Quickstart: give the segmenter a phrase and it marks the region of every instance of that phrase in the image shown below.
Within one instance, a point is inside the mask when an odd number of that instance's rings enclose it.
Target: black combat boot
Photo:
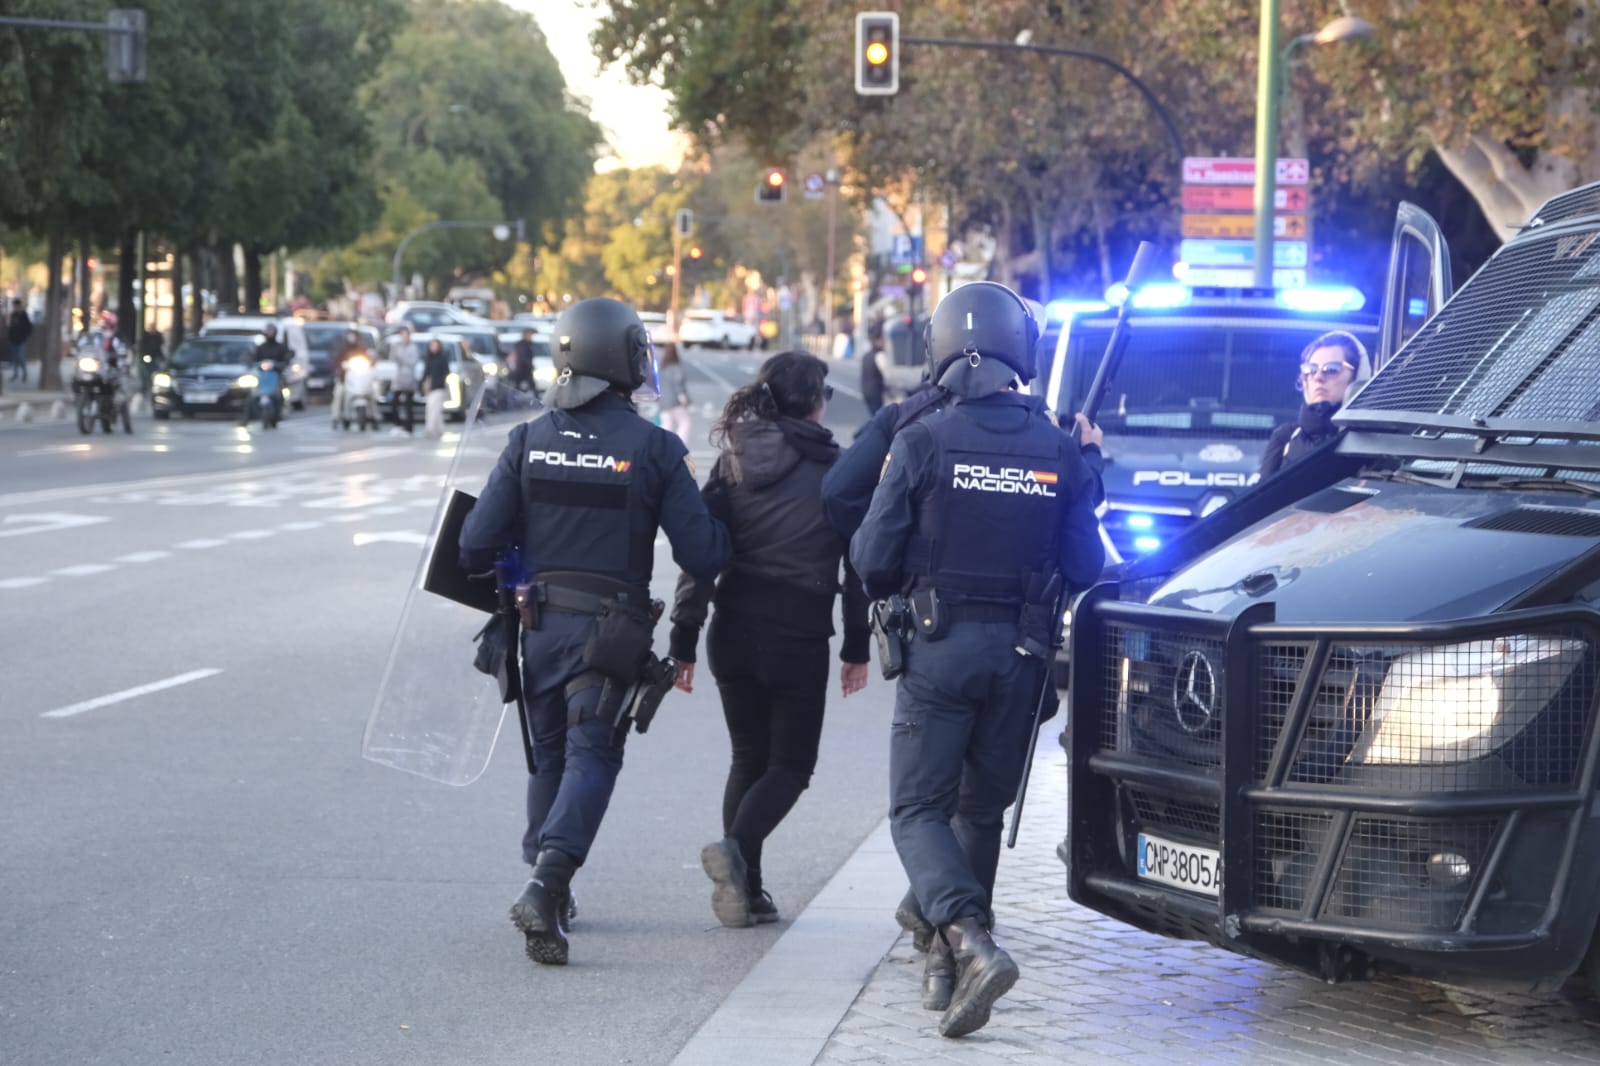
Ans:
[[[978,917],[964,917],[942,927],[940,931],[954,953],[958,977],[951,1001],[940,1020],[939,1029],[942,1036],[953,1038],[970,1034],[988,1023],[993,1004],[1013,987],[1018,977],[1017,966],[1007,953],[996,945]]]
[[[533,870],[533,877],[510,909],[512,921],[526,936],[526,954],[531,960],[544,965],[565,965],[568,961],[568,942],[562,924],[563,912],[570,895],[569,888],[571,878],[576,869],[576,863],[570,856],[553,848],[545,848],[538,853]]]
[[[702,865],[707,875],[714,883],[712,902],[713,912],[723,926],[731,928],[744,928],[752,925],[752,919],[748,869],[737,842],[731,836],[705,846],[702,850]]]
[[[895,919],[902,929],[912,934],[914,949],[919,952],[928,952],[935,938],[935,929],[922,913],[919,902],[913,889],[909,888],[900,902],[895,913]]]
[[[953,953],[943,937],[935,935],[927,955],[922,986],[922,1007],[931,1011],[945,1011],[950,1005],[957,980],[957,967]]]

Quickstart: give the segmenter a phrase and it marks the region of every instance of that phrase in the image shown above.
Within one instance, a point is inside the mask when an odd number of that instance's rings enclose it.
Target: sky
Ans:
[[[597,20],[589,0],[508,0],[509,5],[531,12],[545,34],[571,92],[590,101],[591,117],[601,125],[615,155],[599,160],[596,170],[657,164],[675,168],[682,155],[681,138],[669,129],[667,94],[662,89],[630,85],[620,63],[602,71],[587,39]]]

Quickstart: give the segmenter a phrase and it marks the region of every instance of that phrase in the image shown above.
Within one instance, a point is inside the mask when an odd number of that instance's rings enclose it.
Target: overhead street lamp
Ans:
[[[392,279],[395,300],[399,299],[402,287],[401,268],[404,253],[412,239],[426,232],[443,229],[488,229],[497,241],[505,241],[514,234],[519,242],[525,240],[525,219],[507,220],[508,221],[490,220],[484,221],[444,220],[427,223],[408,232],[399,243],[392,263]]]
[[[1358,17],[1339,16],[1315,33],[1298,35],[1280,53],[1278,48],[1279,0],[1263,0],[1261,9],[1255,157],[1254,283],[1259,286],[1272,286],[1274,263],[1274,204],[1276,189],[1277,134],[1279,105],[1287,84],[1286,73],[1294,49],[1307,44],[1323,45],[1371,37],[1376,32],[1372,24]]]

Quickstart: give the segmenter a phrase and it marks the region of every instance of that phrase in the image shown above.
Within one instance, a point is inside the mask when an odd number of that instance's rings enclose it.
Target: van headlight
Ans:
[[[1464,762],[1484,757],[1507,744],[1545,709],[1586,657],[1587,644],[1579,640],[1520,634],[1417,650],[1391,660],[1366,729],[1351,756],[1353,763],[1428,765]]]

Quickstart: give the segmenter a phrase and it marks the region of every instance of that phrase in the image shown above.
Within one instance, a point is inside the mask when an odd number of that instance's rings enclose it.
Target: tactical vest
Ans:
[[[1058,564],[1060,519],[1073,487],[1066,449],[1076,445],[1042,416],[1018,432],[1004,433],[984,429],[959,403],[926,421],[935,443],[935,480],[932,492],[920,502],[905,567],[914,587],[933,586],[949,602],[1022,604],[1029,574],[1051,572]]]
[[[642,418],[628,420],[624,427],[593,437],[577,416],[565,410],[553,410],[533,423],[526,434],[521,476],[524,518],[523,555],[530,574],[556,570],[598,573],[639,586],[648,586],[653,566],[655,540],[663,491],[662,475],[651,459],[650,436],[657,428]]]

